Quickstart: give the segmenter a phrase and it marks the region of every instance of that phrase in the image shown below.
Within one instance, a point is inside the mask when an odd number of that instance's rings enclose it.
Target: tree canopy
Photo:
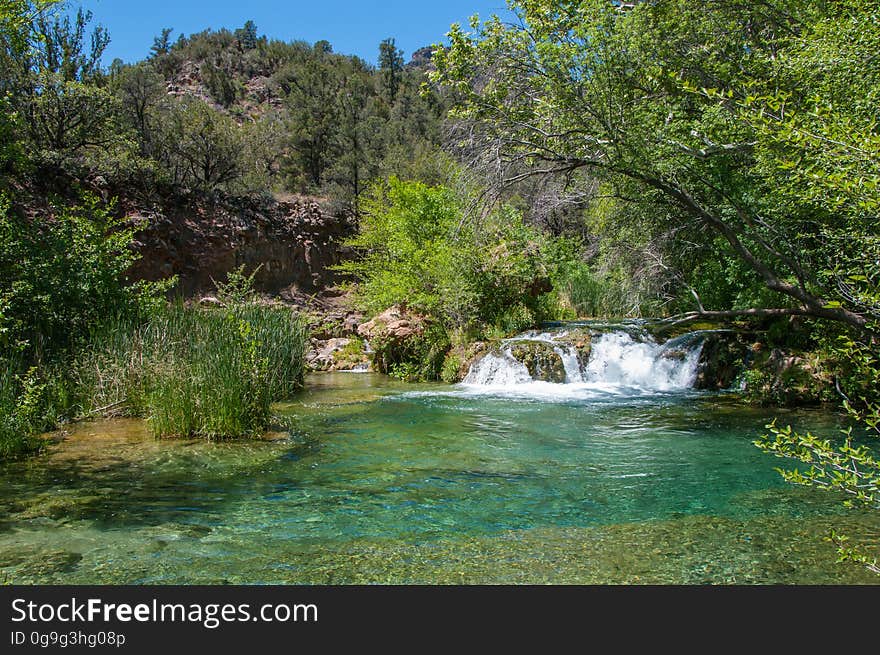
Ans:
[[[476,161],[507,185],[535,176],[553,176],[574,192],[598,179],[621,204],[651,208],[655,218],[643,224],[645,230],[670,237],[668,257],[695,298],[698,315],[771,315],[802,314],[830,319],[864,330],[880,313],[873,291],[878,281],[877,257],[853,257],[850,253],[877,253],[880,146],[876,109],[880,82],[878,31],[864,28],[877,22],[878,2],[690,2],[683,0],[639,3],[627,12],[604,0],[519,0],[509,3],[519,20],[509,25],[494,17],[483,23],[473,19],[469,31],[456,24],[450,33],[450,48],[436,50],[434,80],[449,87],[456,99],[454,114],[467,129],[460,130]],[[760,283],[770,293],[749,307],[706,309],[699,293],[706,262],[737,261],[743,285]]]

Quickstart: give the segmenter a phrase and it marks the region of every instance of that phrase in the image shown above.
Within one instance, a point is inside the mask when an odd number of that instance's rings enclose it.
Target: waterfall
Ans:
[[[463,386],[475,389],[480,387],[524,389],[538,387],[546,393],[550,387],[563,391],[583,390],[660,392],[689,389],[696,379],[703,339],[697,334],[685,335],[665,343],[658,343],[647,334],[631,328],[595,333],[591,340],[589,358],[584,362],[585,349],[583,355],[566,339],[567,331],[535,333],[530,332],[506,341],[474,364],[463,382]],[[529,372],[529,368],[515,357],[516,345],[536,341],[545,342],[560,359],[565,371],[565,384],[556,384],[537,381]]]
[[[483,386],[507,386],[532,382],[532,378],[525,366],[514,358],[509,351],[505,351],[500,354],[490,353],[483,357],[477,364],[472,367],[464,381],[464,384]]]
[[[585,381],[577,349],[571,346],[561,347],[556,346],[554,350],[562,360],[566,376],[566,384],[581,383]]]
[[[588,381],[662,391],[690,388],[695,380],[700,352],[699,347],[681,351],[673,351],[664,344],[659,344],[653,341],[635,341],[631,335],[621,332],[613,332],[602,335],[594,341],[590,360],[586,368],[585,376]]]

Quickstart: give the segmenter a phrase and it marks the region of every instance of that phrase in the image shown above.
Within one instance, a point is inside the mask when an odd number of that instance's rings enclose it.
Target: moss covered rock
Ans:
[[[768,346],[766,333],[730,332],[711,332],[705,337],[695,386],[700,389],[722,389],[738,386],[752,402],[764,404],[799,405],[827,402],[835,399],[833,376],[828,365],[818,353],[787,348],[772,348]]]
[[[517,341],[509,345],[509,352],[513,357],[524,365],[534,380],[556,383],[564,383],[566,378],[565,368],[562,359],[555,349],[553,344],[542,341]]]
[[[694,386],[698,389],[709,390],[729,389],[750,365],[754,356],[754,351],[752,346],[753,338],[746,334],[733,332],[712,332],[706,334],[699,361],[697,376]]]
[[[468,374],[473,364],[478,361],[489,352],[489,345],[485,342],[480,341],[464,345],[454,345],[447,354],[442,367],[441,378],[444,382],[451,384],[461,382]]]
[[[749,399],[762,404],[801,405],[815,404],[832,401],[836,399],[833,375],[828,366],[817,353],[807,352],[792,352],[777,348],[769,351],[765,349],[756,357],[751,366],[742,376],[743,389]]]
[[[577,354],[579,366],[583,370],[588,365],[592,350],[592,341],[594,337],[594,333],[588,328],[579,328],[567,332],[557,337],[556,341],[560,346],[574,348]]]

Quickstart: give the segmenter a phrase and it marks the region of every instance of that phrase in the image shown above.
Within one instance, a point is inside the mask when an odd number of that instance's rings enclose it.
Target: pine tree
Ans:
[[[253,50],[257,48],[259,40],[256,24],[252,20],[248,20],[243,27],[235,31],[235,36],[243,50]]]
[[[403,56],[403,52],[396,47],[394,38],[388,38],[381,42],[379,48],[379,64],[382,80],[382,84],[388,100],[389,104],[394,104],[398,94],[402,80],[404,61]]]

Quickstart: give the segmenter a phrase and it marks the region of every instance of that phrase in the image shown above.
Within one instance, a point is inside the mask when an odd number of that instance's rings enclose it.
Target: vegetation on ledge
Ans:
[[[356,279],[355,303],[372,316],[394,306],[405,307],[408,313],[420,316],[418,333],[404,344],[398,334],[392,339],[382,338],[373,343],[381,372],[397,370],[406,379],[440,379],[443,369],[453,367],[443,361],[452,348],[480,340],[507,336],[545,321],[570,315],[566,298],[554,289],[579,266],[573,241],[552,238],[524,222],[521,212],[508,203],[478,216],[468,216],[468,194],[451,186],[431,186],[418,182],[406,182],[393,177],[386,183],[377,185],[366,203],[358,236],[346,242],[359,255],[338,268]]]

